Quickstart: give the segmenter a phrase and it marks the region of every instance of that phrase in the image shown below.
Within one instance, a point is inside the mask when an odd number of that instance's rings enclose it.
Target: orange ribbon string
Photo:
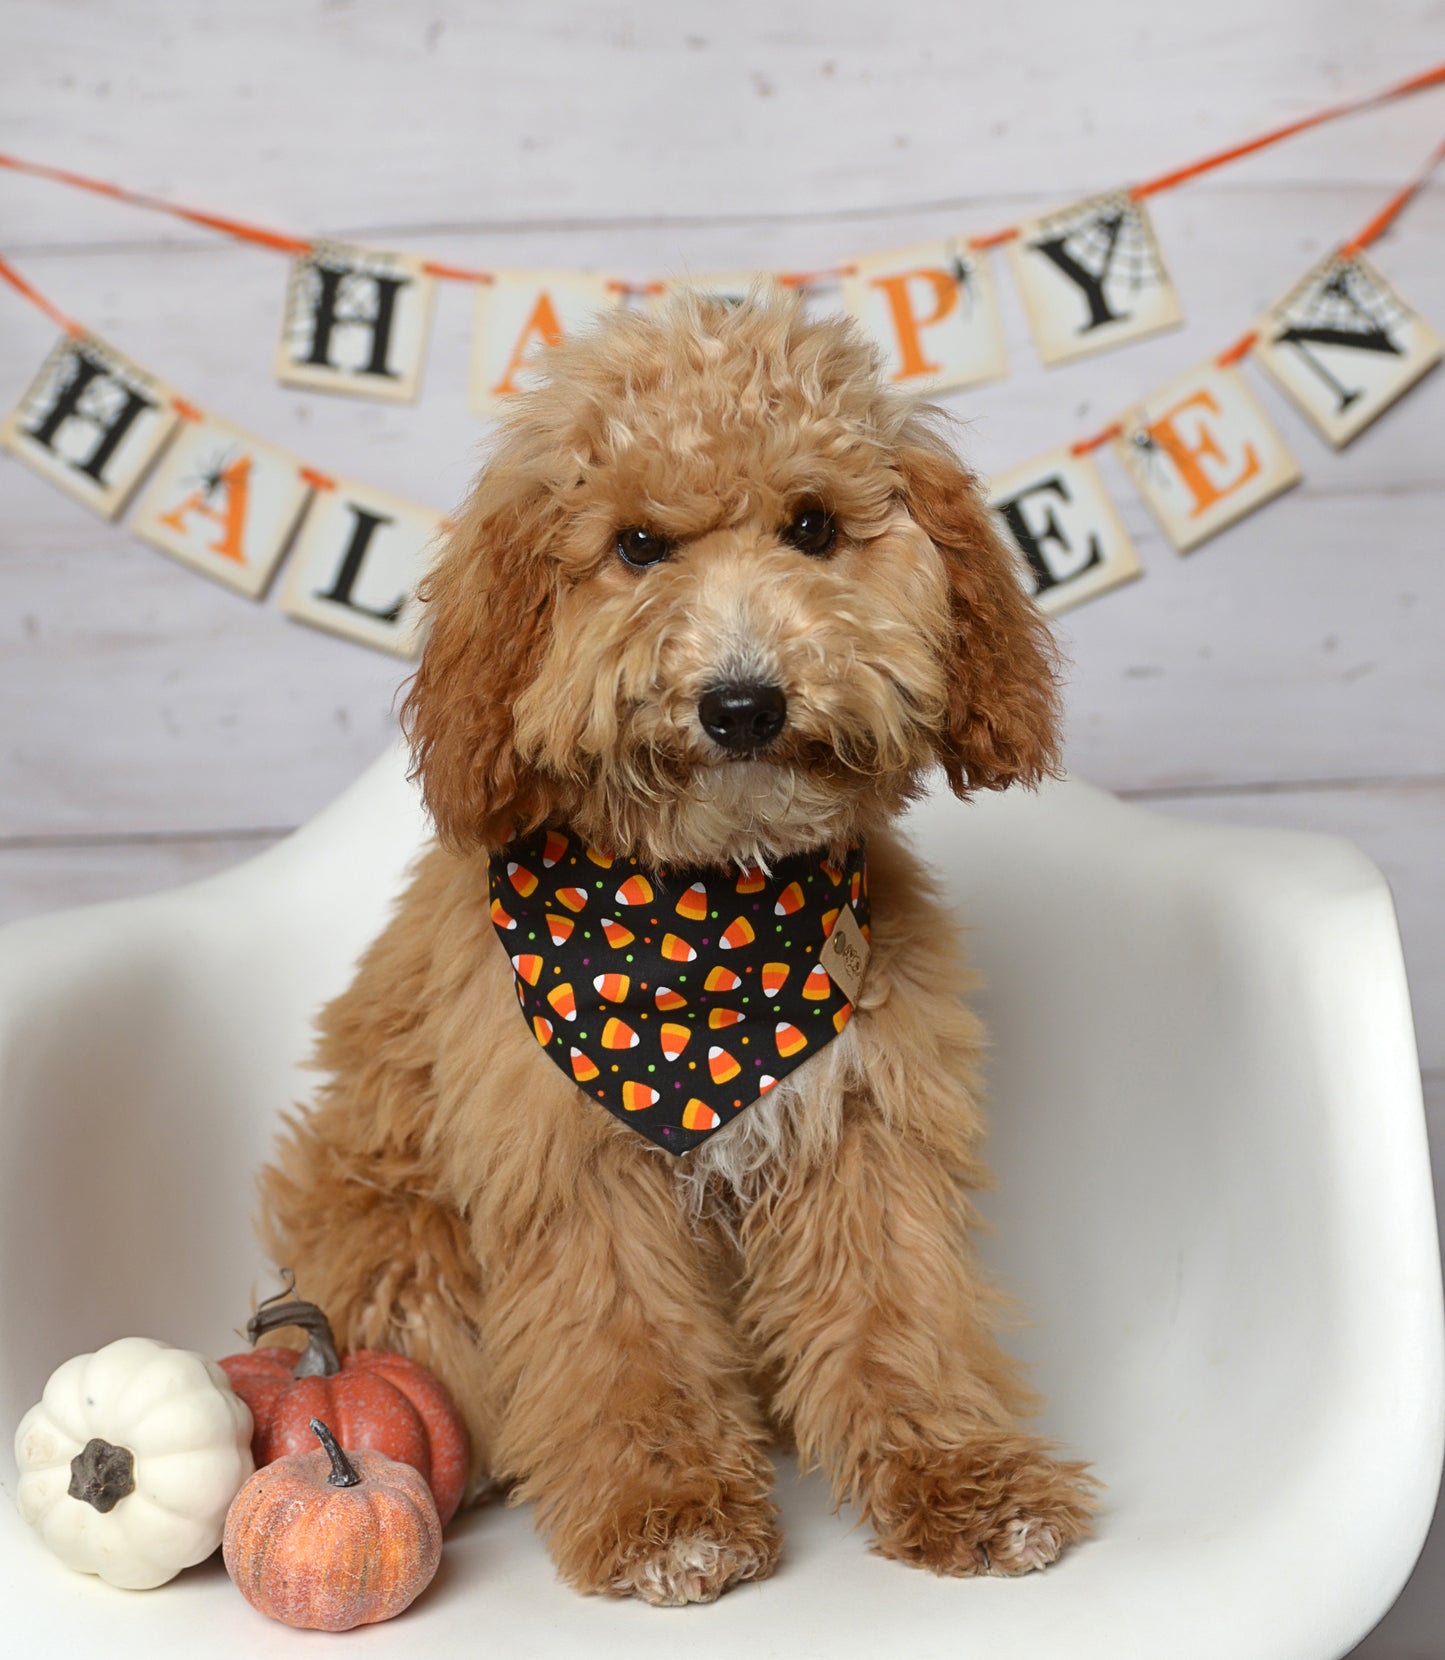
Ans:
[[[24,297],[33,303],[67,334],[76,338],[82,337],[87,331],[61,311],[35,289],[4,259],[0,257],[0,277]]]
[[[1216,365],[1221,368],[1232,367],[1244,359],[1253,349],[1259,338],[1258,331],[1251,330],[1216,357]]]
[[[1300,133],[1342,117],[1445,83],[1445,64],[1440,64],[1370,96],[1335,105],[1132,187],[1130,197],[1137,201],[1169,189]]]
[[[1350,259],[1379,239],[1399,216],[1445,158],[1445,142],[1442,142],[1419,173],[1382,208],[1356,236],[1342,246],[1339,252],[1342,259]]]
[[[976,251],[984,251],[995,246],[1003,244],[1018,237],[1021,233],[1019,227],[1011,226],[987,235],[976,236],[969,239],[969,246]]]
[[[1083,456],[1101,447],[1122,434],[1123,430],[1122,423],[1114,421],[1100,431],[1088,438],[1077,441],[1070,446],[1070,453],[1076,456]]]
[[[452,265],[426,259],[422,264],[423,271],[427,274],[445,279],[485,284],[493,283],[496,279],[491,272]]]
[[[0,153],[0,167],[108,197],[135,206],[166,213],[241,240],[291,253],[310,252],[311,242],[200,210],[192,209],[71,172]]]
[[[159,211],[246,242],[293,254],[311,252],[314,242],[213,213],[189,208],[66,170],[0,153],[0,167],[155,211]],[[1444,62],[1366,97],[1338,104],[1130,188],[1131,199],[1142,200],[1316,126],[1445,83]],[[426,259],[422,269],[439,278],[477,283],[494,282],[495,273]],[[782,274],[779,279],[787,286],[804,287],[809,281],[853,274],[847,265],[830,270]],[[970,247],[979,252],[1004,243],[1020,235],[1016,225],[967,240]],[[625,292],[660,293],[660,283],[620,284]],[[1398,213],[1403,201],[1381,214],[1385,225]],[[1372,223],[1366,233],[1379,235]]]
[[[1339,249],[1339,258],[1349,259],[1380,238],[1397,219],[1445,159],[1445,141],[1440,143],[1421,170],[1372,217],[1365,227]],[[0,256],[0,278],[37,307],[71,337],[82,337],[88,332],[33,287],[13,266]],[[1123,434],[1123,423],[1116,419],[1094,434],[1071,444],[1070,454],[1085,456]],[[1230,367],[1241,361],[1256,345],[1259,333],[1252,329],[1215,358],[1219,367]],[[782,274],[778,280],[801,285],[821,277],[851,275],[855,267],[846,264],[831,271]],[[1445,66],[1378,97],[1374,101],[1445,80]],[[645,293],[661,292],[661,283],[629,284],[614,278],[607,283],[610,290]],[[335,481],[327,475],[303,467],[302,476],[317,489],[335,488]],[[176,411],[189,421],[201,418],[201,411],[178,396],[172,399]],[[440,267],[435,274],[461,276],[480,281],[492,280],[489,273],[464,273],[457,267]],[[990,245],[995,241],[1005,241],[1017,231],[1006,231],[990,239],[974,239],[970,246]],[[1337,114],[1362,105],[1341,106]],[[0,164],[9,164],[8,159],[0,155]]]
[[[1445,64],[1440,64],[1369,96],[1330,107],[1249,140],[1177,168],[1130,188],[1130,200],[1139,201],[1190,181],[1210,171],[1320,125],[1445,83]],[[970,238],[969,246],[976,250],[984,250],[1016,238],[1020,233],[1018,226],[1010,226],[991,234]]]

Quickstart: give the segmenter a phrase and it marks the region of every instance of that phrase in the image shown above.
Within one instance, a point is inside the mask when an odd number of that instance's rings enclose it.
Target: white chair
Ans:
[[[1049,1433],[1094,1462],[1108,1489],[1097,1539],[1022,1582],[946,1582],[869,1555],[866,1531],[830,1513],[822,1479],[780,1475],[788,1545],[777,1578],[681,1614],[579,1596],[559,1585],[525,1514],[494,1506],[459,1519],[433,1589],[400,1621],[367,1638],[379,1652],[462,1656],[987,1656],[989,1660],[1324,1660],[1343,1655],[1381,1615],[1410,1571],[1433,1508],[1442,1450],[1442,1331],[1437,1244],[1409,1004],[1390,898],[1379,872],[1350,845],[1323,837],[1221,830],[1155,816],[1076,782],[962,805],[935,797],[915,811],[913,833],[948,881],[989,986],[980,1001],[993,1033],[991,1264],[1032,1320],[1012,1341],[1034,1364]],[[9,1434],[55,1364],[126,1333],[221,1353],[234,1352],[254,1288],[274,1286],[251,1238],[252,1172],[267,1152],[279,1112],[308,1093],[309,1021],[381,925],[426,827],[395,751],[301,833],[230,873],[168,894],[20,923],[0,935],[0,1466],[13,1494]],[[316,1639],[269,1624],[232,1590],[217,1559],[151,1594],[123,1593],[63,1569],[0,1501],[0,1608],[13,1654],[312,1654]]]

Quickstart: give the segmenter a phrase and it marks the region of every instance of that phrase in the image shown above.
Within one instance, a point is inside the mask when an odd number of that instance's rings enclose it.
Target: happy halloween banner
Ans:
[[[810,290],[841,281],[843,307],[875,342],[892,383],[937,394],[1004,376],[1007,366],[990,249],[1003,248],[1042,362],[1059,365],[1180,324],[1183,315],[1144,205],[1148,197],[1310,127],[1445,82],[1445,64],[1373,96],[1333,107],[1129,189],[1092,197],[984,237],[952,237],[862,256],[826,272],[735,274],[640,284],[569,271],[474,271],[398,253],[288,236],[2,155],[0,165],[175,215],[292,257],[274,370],[284,384],[392,400],[413,400],[420,384],[437,279],[472,281],[477,295],[470,374],[472,408],[486,416],[534,381],[533,356],[619,304],[656,306],[682,286],[737,300],[759,280]],[[69,318],[0,259],[0,275],[64,331],[0,431],[0,446],[107,519],[135,505],[129,528],[144,541],[257,600],[289,554],[281,605],[293,617],[410,659],[421,645],[415,591],[446,522],[436,511],[314,469],[293,454],[205,410]],[[1056,448],[990,481],[989,500],[1020,555],[1020,578],[1053,614],[1142,574],[1140,562],[1091,454],[1112,442],[1137,490],[1179,552],[1190,550],[1300,480],[1300,469],[1239,368],[1251,355],[1329,443],[1345,445],[1441,358],[1442,340],[1362,255],[1393,223],[1445,154],[1445,144],[1360,232],[1310,269],[1233,347],[1148,395],[1097,434]]]

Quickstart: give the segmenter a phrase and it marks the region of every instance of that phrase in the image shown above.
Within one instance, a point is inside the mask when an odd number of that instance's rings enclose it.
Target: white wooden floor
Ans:
[[[756,266],[810,268],[945,232],[993,230],[1025,212],[1147,175],[1445,58],[1445,9],[1435,0],[1363,8],[1352,0],[1219,0],[1198,9],[1129,0],[985,7],[940,0],[677,0],[627,4],[318,0],[4,0],[0,8],[0,148],[299,233],[330,232],[471,264],[593,266],[633,277]],[[1343,833],[1379,860],[1398,896],[1431,1109],[1445,1130],[1445,536],[1445,374],[1437,373],[1342,455],[1329,453],[1259,375],[1253,379],[1307,473],[1302,487],[1184,561],[1171,553],[1108,455],[1102,461],[1146,565],[1146,580],[1071,614],[1070,766],[1078,773],[1169,813]],[[254,607],[96,521],[8,459],[0,465],[0,920],[180,882],[248,856],[314,813],[377,753],[393,730],[398,663],[285,621],[274,603]],[[480,427],[464,410],[470,291],[444,285],[420,404],[396,409],[283,391],[269,375],[286,262],[169,221],[0,172],[0,249],[58,303],[200,402],[302,452],[310,462],[446,509],[464,492]],[[1155,217],[1188,320],[1185,330],[1052,372],[1038,369],[1005,281],[1013,377],[948,402],[971,418],[971,457],[989,472],[1094,429],[1134,397],[1230,342],[1327,247],[1355,231],[1445,132],[1445,90],[1308,135],[1156,200]],[[1424,195],[1374,257],[1416,306],[1445,325],[1445,184]],[[1445,1528],[1363,1657],[1408,1660],[1445,1651]],[[0,294],[0,405],[18,397],[54,333],[40,315]]]

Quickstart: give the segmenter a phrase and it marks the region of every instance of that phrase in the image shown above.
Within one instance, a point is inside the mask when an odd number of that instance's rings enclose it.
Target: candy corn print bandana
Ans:
[[[854,1007],[838,980],[856,995],[869,945],[865,848],[857,845],[840,868],[811,853],[782,860],[768,876],[757,870],[655,873],[589,848],[565,832],[550,828],[510,844],[490,861],[491,919],[512,963],[523,1016],[548,1057],[592,1099],[665,1150],[683,1155],[725,1125],[843,1030]],[[844,964],[830,975],[823,958]]]

